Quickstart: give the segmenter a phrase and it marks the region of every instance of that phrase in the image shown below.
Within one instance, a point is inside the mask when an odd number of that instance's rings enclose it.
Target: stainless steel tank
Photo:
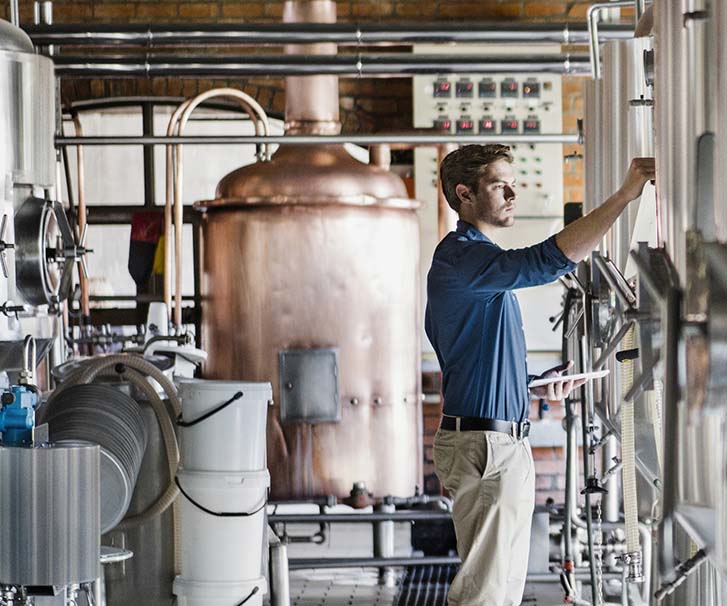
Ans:
[[[91,582],[100,576],[100,534],[99,449],[96,445],[69,442],[34,448],[0,446],[0,583],[5,585],[42,586],[58,586]]]
[[[203,269],[202,337],[210,357],[203,372],[206,378],[273,382],[275,404],[270,410],[268,422],[268,463],[272,479],[272,499],[301,498],[324,494],[346,495],[356,481],[364,481],[374,494],[412,494],[422,475],[418,280],[419,242],[416,203],[408,197],[402,180],[385,170],[355,161],[341,145],[311,147],[282,146],[269,163],[261,163],[239,169],[220,180],[214,201],[202,203]],[[286,133],[339,133],[337,79],[333,76],[287,78]],[[335,22],[335,2],[325,1],[285,3],[284,21]],[[295,46],[298,53],[333,53],[336,45]]]
[[[15,248],[2,251],[2,272],[0,276],[0,305],[25,306],[0,316],[0,358],[4,369],[19,368],[22,357],[22,340],[28,333],[37,338],[41,349],[56,333],[54,316],[47,311],[58,286],[54,260],[48,258],[46,245],[55,245],[55,213],[45,202],[45,191],[53,187],[55,179],[55,155],[53,139],[55,124],[55,83],[53,65],[49,58],[36,54],[26,34],[6,21],[0,20],[0,151],[0,240],[5,244],[14,244]]]

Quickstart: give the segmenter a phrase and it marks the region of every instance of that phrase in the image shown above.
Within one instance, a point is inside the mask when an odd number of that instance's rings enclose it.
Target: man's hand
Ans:
[[[551,401],[561,401],[568,397],[573,390],[585,384],[585,379],[574,380],[567,379],[562,381],[552,383],[531,389],[530,392],[533,396]],[[536,378],[547,378],[559,376],[573,367],[573,361],[569,360],[566,364],[560,365],[548,370]]]
[[[647,182],[655,180],[655,158],[634,158],[631,163],[622,185],[618,192],[625,200],[630,202],[641,196],[644,187]]]

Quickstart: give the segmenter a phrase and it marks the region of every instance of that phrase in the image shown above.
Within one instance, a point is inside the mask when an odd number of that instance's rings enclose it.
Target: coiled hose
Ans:
[[[622,363],[621,369],[622,385],[621,426],[622,476],[627,553],[639,552],[639,535],[635,456],[635,437],[634,400],[628,401],[622,398],[632,389],[634,381],[634,361],[627,360]],[[633,349],[635,342],[635,328],[631,327],[624,338],[623,345],[624,349]]]
[[[179,460],[179,449],[173,422],[164,403],[146,377],[151,377],[161,386],[167,396],[175,418],[181,414],[181,404],[174,384],[154,365],[139,355],[129,354],[118,354],[89,359],[57,389],[63,390],[74,385],[89,383],[113,372],[125,377],[146,396],[156,415],[162,436],[170,475],[168,486],[156,500],[144,512],[124,519],[115,529],[126,530],[144,523],[163,513],[170,505],[174,504],[173,519],[173,528],[175,543],[175,571],[177,571],[181,556],[181,548],[178,505],[175,501],[179,491],[174,481]]]

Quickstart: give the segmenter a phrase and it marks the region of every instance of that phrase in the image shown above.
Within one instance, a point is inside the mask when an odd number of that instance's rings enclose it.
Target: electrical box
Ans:
[[[455,74],[413,76],[414,127],[421,128],[437,127],[452,134],[525,135],[562,133],[562,89],[561,76],[554,74]],[[503,248],[521,247],[542,241],[562,229],[563,211],[563,150],[561,144],[528,143],[510,145],[513,153],[517,198],[515,212],[516,221],[514,227],[500,230],[494,241]],[[437,206],[437,152],[435,147],[418,147],[414,156],[416,197],[422,204],[420,211],[423,302],[426,303],[426,277],[438,239]],[[516,291],[522,308],[528,349],[535,352],[555,352],[561,350],[560,333],[550,331],[549,318],[559,312],[562,288],[557,284]],[[444,46],[416,45],[413,52],[420,54],[450,52],[454,54],[532,54],[533,46],[459,45]],[[560,53],[559,45],[539,45],[537,54]],[[424,335],[423,351],[431,351],[431,347]]]

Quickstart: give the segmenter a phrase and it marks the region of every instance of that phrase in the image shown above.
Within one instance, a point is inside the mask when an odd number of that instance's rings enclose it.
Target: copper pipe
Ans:
[[[391,147],[386,144],[378,144],[376,145],[372,145],[369,150],[370,163],[385,170],[389,170],[391,165]]]
[[[182,324],[182,243],[183,210],[182,193],[183,182],[182,153],[182,146],[178,144],[173,147],[167,145],[167,192],[165,208],[165,302],[170,313],[172,308],[171,269],[172,202],[174,206],[173,220],[174,230],[174,304],[173,319],[175,327],[179,329]],[[262,128],[264,136],[270,136],[270,125],[263,108],[250,96],[236,89],[223,88],[207,91],[181,104],[173,114],[167,130],[167,136],[173,135],[175,130],[181,135],[193,111],[207,99],[222,96],[234,97],[251,118],[257,136]],[[270,147],[266,145],[263,152],[263,159],[270,159]]]
[[[291,76],[286,79],[285,134],[338,134],[342,128],[339,119],[338,77],[334,75],[318,75],[314,76]],[[336,23],[336,3],[331,0],[310,0],[305,1],[287,0],[283,8],[283,23]],[[329,43],[302,45],[289,45],[285,47],[286,57],[299,55],[307,60],[320,56],[335,56],[337,52],[337,45]]]
[[[455,150],[459,146],[447,144],[437,146],[437,177],[438,203],[438,234],[441,241],[448,233],[456,228],[457,214],[449,205],[443,191],[440,175],[440,166],[442,161],[446,155]]]
[[[78,232],[79,238],[83,235],[87,222],[87,214],[85,196],[85,186],[84,157],[83,146],[79,145],[77,149],[77,194],[78,206],[77,210]],[[79,278],[81,293],[81,304],[82,314],[84,318],[90,317],[89,288],[88,281],[83,271],[79,271]],[[76,136],[83,137],[83,130],[78,113],[73,113],[72,118],[75,130]]]

